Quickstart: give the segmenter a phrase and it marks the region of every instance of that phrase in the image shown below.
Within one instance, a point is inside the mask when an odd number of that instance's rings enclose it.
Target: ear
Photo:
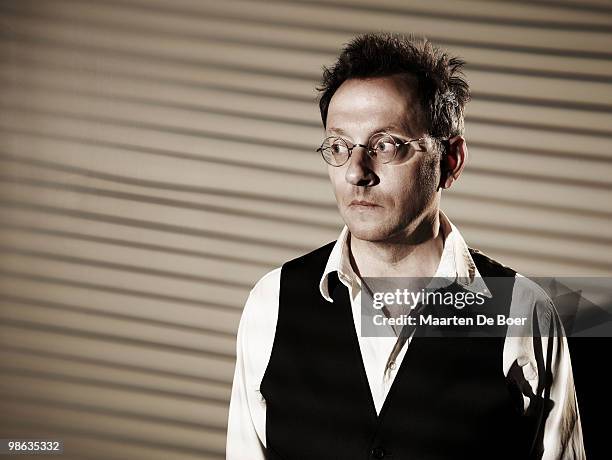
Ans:
[[[441,175],[439,187],[443,189],[450,188],[455,180],[457,180],[461,174],[468,158],[468,151],[465,139],[461,136],[456,136],[448,139],[446,146],[446,151],[441,157]]]

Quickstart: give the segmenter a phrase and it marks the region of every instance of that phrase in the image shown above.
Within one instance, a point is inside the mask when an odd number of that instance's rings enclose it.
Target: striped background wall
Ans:
[[[66,459],[217,459],[223,457],[228,400],[234,363],[235,333],[244,300],[257,278],[284,261],[334,239],[341,227],[322,161],[314,151],[322,136],[314,90],[322,65],[331,63],[338,49],[356,32],[379,30],[421,33],[465,58],[474,96],[466,120],[471,161],[459,184],[443,196],[443,207],[472,244],[526,274],[611,274],[612,168],[612,5],[606,0],[571,1],[387,0],[280,1],[122,0],[0,0],[0,437],[59,437],[66,441]]]

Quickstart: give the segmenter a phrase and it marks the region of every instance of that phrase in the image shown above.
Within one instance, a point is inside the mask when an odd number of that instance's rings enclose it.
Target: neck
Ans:
[[[362,277],[430,277],[434,276],[440,261],[444,244],[444,238],[441,229],[439,213],[435,212],[434,216],[423,219],[414,230],[407,235],[397,238],[381,241],[368,241],[355,238],[351,235],[350,244],[351,262],[356,273]]]

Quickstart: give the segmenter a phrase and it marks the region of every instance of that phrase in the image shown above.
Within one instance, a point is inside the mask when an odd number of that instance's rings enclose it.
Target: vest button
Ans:
[[[377,459],[381,459],[385,457],[386,453],[384,448],[380,447],[375,447],[371,452],[373,458]]]

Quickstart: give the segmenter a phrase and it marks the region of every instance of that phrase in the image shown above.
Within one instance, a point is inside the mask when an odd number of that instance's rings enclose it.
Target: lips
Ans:
[[[375,203],[367,201],[361,200],[354,200],[349,204],[349,206],[364,207],[369,207],[373,208],[376,207],[381,207]]]

